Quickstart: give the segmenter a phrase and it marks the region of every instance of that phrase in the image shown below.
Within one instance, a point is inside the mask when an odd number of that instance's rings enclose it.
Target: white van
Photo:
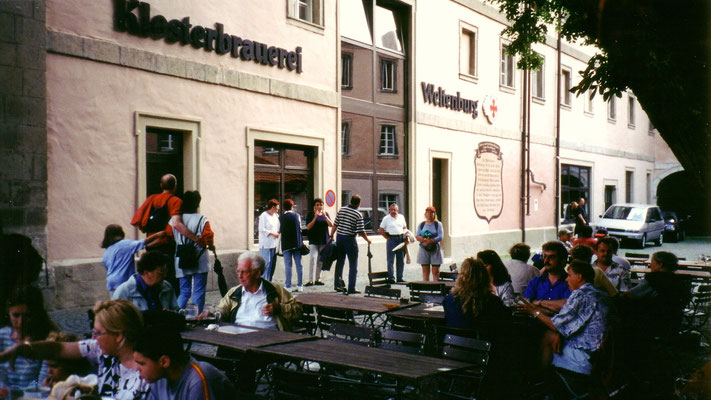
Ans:
[[[653,241],[658,245],[662,245],[665,223],[661,211],[658,206],[646,204],[626,204],[615,204],[609,207],[596,225],[597,229],[606,229],[609,235],[622,239],[626,239],[635,240],[641,248],[644,248],[649,241]]]

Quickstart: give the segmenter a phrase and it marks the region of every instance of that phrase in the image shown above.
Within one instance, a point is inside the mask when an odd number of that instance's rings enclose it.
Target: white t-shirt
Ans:
[[[278,239],[268,233],[279,233],[280,229],[280,225],[278,213],[271,215],[266,210],[259,216],[259,248],[264,249],[277,248]]]
[[[380,228],[383,228],[388,234],[395,235],[400,235],[404,233],[404,229],[406,229],[406,223],[405,219],[403,215],[399,214],[394,218],[389,214],[381,220]]]
[[[273,315],[268,317],[262,313],[262,308],[267,305],[267,296],[262,283],[255,293],[251,293],[243,287],[241,289],[242,291],[241,302],[236,314],[235,322],[236,324],[276,330],[278,329],[277,323]]]
[[[140,378],[139,370],[127,368],[121,364],[120,360],[116,357],[103,354],[97,340],[93,339],[79,341],[79,348],[81,355],[87,359],[94,366],[98,366],[98,380],[97,387],[101,396],[113,398],[117,400],[137,400],[147,398],[150,389],[147,382]]]

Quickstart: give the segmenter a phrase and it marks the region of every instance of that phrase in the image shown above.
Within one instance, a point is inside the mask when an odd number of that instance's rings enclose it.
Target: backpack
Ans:
[[[206,249],[199,249],[197,245],[189,239],[183,236],[184,242],[176,246],[176,256],[179,260],[178,267],[182,269],[196,269],[199,265],[199,259],[205,250]],[[200,230],[204,217],[201,217],[198,223],[197,229]]]
[[[162,207],[156,208],[152,207],[149,216],[148,220],[143,228],[144,232],[158,232],[163,231],[166,227],[170,219],[169,211],[168,207],[168,203],[173,196],[170,196],[166,201]]]
[[[418,229],[418,235],[428,239],[434,237],[434,236],[429,230],[423,231],[423,230],[425,223],[424,221],[419,224]],[[437,244],[436,242],[423,246],[421,245],[425,250],[429,252],[433,252],[437,250]]]

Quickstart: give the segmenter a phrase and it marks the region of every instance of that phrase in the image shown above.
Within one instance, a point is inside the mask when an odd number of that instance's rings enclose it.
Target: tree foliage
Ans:
[[[507,52],[519,57],[518,68],[537,69],[543,60],[532,50],[532,44],[545,42],[546,35],[559,35],[567,41],[595,45],[599,50],[588,62],[586,69],[580,72],[580,81],[570,90],[578,95],[589,91],[601,94],[604,101],[631,88],[653,124],[668,144],[686,170],[695,178],[709,199],[711,188],[711,145],[709,139],[709,58],[711,46],[709,35],[709,0],[684,0],[677,3],[658,0],[490,0],[509,19],[510,25],[501,33],[512,40]],[[553,27],[559,32],[549,32],[549,27]]]

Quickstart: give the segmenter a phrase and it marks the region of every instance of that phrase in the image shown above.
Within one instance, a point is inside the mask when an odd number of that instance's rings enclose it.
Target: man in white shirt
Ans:
[[[280,285],[261,278],[265,268],[265,260],[255,252],[245,252],[239,256],[237,272],[240,285],[230,289],[222,299],[217,307],[225,321],[242,325],[285,331],[290,331],[292,322],[300,317],[302,310],[301,304],[285,289]]]
[[[405,283],[403,278],[404,266],[405,246],[393,252],[394,248],[402,243],[404,239],[403,236],[407,227],[404,216],[398,213],[399,209],[398,204],[394,203],[389,206],[389,215],[385,216],[381,222],[379,232],[386,240],[386,255],[387,261],[388,279],[390,283],[395,283],[393,272],[393,262],[396,261],[397,274],[397,283]]]
[[[515,293],[520,294],[524,293],[525,288],[529,281],[535,277],[540,275],[540,271],[532,265],[527,263],[530,257],[530,246],[524,243],[517,243],[510,248],[509,253],[512,259],[505,262],[505,266],[511,277],[512,281],[512,285]]]

